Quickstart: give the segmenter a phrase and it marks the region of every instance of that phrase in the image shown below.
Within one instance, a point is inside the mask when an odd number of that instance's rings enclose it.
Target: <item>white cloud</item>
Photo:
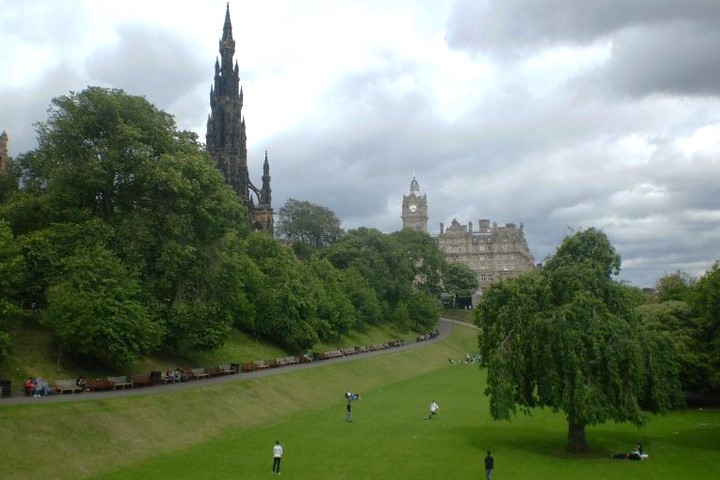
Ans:
[[[499,223],[524,223],[526,236],[537,261],[552,253],[571,228],[594,227],[605,229],[624,260],[623,277],[644,286],[679,268],[698,275],[720,257],[717,182],[720,177],[720,104],[718,97],[720,6],[716,1],[622,0],[448,0],[420,3],[410,0],[278,0],[271,2],[230,2],[231,16],[245,104],[251,177],[259,179],[264,150],[268,148],[276,210],[290,197],[310,200],[335,210],[346,229],[365,225],[389,232],[400,228],[400,203],[414,171],[429,199],[431,231],[455,218],[462,223],[488,218]],[[225,12],[226,1],[38,1],[1,3],[0,128],[8,131],[13,156],[33,148],[32,123],[43,120],[51,98],[94,84],[118,87],[147,98],[176,117],[179,127],[194,130],[204,139],[210,84]]]

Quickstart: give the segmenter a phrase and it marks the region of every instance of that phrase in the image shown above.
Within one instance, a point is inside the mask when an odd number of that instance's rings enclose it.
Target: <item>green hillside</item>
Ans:
[[[77,479],[253,479],[271,475],[271,448],[275,438],[284,442],[283,477],[301,479],[340,478],[352,480],[374,478],[413,479],[481,479],[484,450],[492,449],[497,461],[496,478],[549,479],[578,479],[714,478],[720,475],[720,411],[683,411],[656,418],[645,428],[611,424],[588,429],[592,452],[579,458],[564,453],[566,424],[562,415],[536,410],[531,417],[520,416],[511,422],[491,421],[484,391],[484,372],[473,365],[450,366],[447,361],[476,351],[475,330],[456,326],[448,339],[405,350],[266,377],[174,392],[152,389],[149,395],[60,403],[43,403],[42,399],[26,405],[0,407],[0,447],[5,461],[0,462],[0,478],[11,480],[32,478]],[[642,442],[652,458],[642,462],[610,460],[609,452],[629,450],[635,442]],[[354,422],[346,423],[343,394],[347,387],[363,395],[354,405]],[[442,406],[439,415],[431,421],[422,420],[432,398]]]

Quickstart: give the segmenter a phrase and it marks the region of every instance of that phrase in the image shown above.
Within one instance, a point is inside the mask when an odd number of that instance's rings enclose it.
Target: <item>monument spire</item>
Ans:
[[[217,168],[222,172],[225,180],[235,191],[242,205],[246,208],[252,228],[272,231],[274,222],[272,208],[270,202],[269,170],[264,171],[262,191],[255,187],[250,180],[248,168],[247,140],[245,119],[242,111],[243,105],[243,93],[240,83],[238,62],[234,58],[236,44],[232,34],[232,26],[228,1],[222,35],[219,41],[219,56],[214,63],[214,81],[210,91],[210,100],[211,112],[207,120],[206,147]],[[257,196],[257,208],[253,196]]]

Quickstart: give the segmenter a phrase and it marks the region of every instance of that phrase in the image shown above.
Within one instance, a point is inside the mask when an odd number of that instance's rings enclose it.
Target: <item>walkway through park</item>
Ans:
[[[439,335],[431,339],[419,342],[406,343],[402,346],[330,359],[281,367],[253,371],[186,382],[151,386],[139,388],[76,394],[51,395],[38,398],[19,396],[0,399],[0,407],[12,405],[31,404],[96,400],[129,396],[157,394],[181,390],[200,388],[221,383],[240,381],[295,371],[303,369],[314,368],[329,364],[345,362],[366,358],[373,356],[414,349],[444,339],[452,332],[453,323],[474,329],[474,325],[449,319],[441,318],[438,325]]]

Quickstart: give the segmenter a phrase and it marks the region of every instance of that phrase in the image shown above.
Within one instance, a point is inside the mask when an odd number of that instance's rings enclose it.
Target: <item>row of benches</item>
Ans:
[[[111,376],[86,379],[84,388],[77,384],[77,380],[69,379],[57,380],[51,384],[56,394],[74,393],[114,390],[147,386],[163,383],[172,383],[173,381],[165,372],[152,372],[144,374],[139,374],[127,376]],[[231,364],[220,365],[220,366],[208,369],[204,368],[195,368],[182,372],[182,381],[197,380],[211,377],[238,373],[238,369]],[[30,395],[33,393],[25,391],[26,395]]]
[[[216,376],[234,374],[240,371],[246,372],[292,365],[347,356],[362,353],[402,346],[403,340],[393,340],[380,344],[331,350],[322,353],[309,355],[280,357],[270,360],[261,360],[240,364],[227,364],[208,369],[204,368],[194,368],[181,372],[180,378],[161,372],[154,372],[125,376],[111,376],[86,379],[84,388],[78,385],[76,381],[71,379],[57,380],[52,385],[55,393],[62,394],[69,393],[73,394],[85,391],[94,391],[115,390],[201,379]],[[33,393],[25,391],[26,396]]]
[[[397,339],[380,344],[359,346],[332,350],[320,353],[308,354],[297,356],[280,357],[269,360],[257,360],[253,362],[243,363],[241,366],[241,372],[248,372],[270,368],[274,368],[319,360],[325,360],[335,358],[343,357],[351,355],[402,346],[404,341]]]
[[[253,362],[249,362],[241,364],[241,372],[248,372],[270,368],[280,367],[310,362],[312,358],[306,355],[301,356],[294,356],[280,357],[270,360],[257,360]]]

